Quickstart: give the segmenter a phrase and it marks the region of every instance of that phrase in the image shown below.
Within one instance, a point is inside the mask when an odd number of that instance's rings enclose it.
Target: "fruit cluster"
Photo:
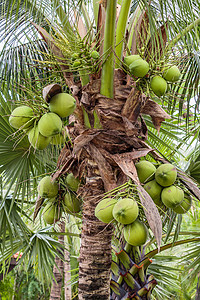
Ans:
[[[178,186],[174,184],[177,178],[177,170],[173,165],[168,163],[160,165],[157,169],[151,162],[144,160],[139,161],[141,162],[136,163],[136,167],[139,179],[141,183],[144,183],[144,188],[152,198],[156,205],[161,206],[164,204],[167,208],[173,209],[176,213],[181,214],[186,213],[190,209],[192,202],[190,195],[186,193]]]
[[[93,52],[79,53],[73,53],[72,58],[71,56],[72,62],[72,70],[74,70],[84,67],[92,66],[95,62],[96,61],[100,58],[100,53],[95,50],[91,51]]]
[[[154,93],[156,95],[159,97],[164,95],[166,93],[167,89],[167,82],[176,82],[179,78],[181,74],[177,66],[175,65],[167,65],[162,68],[161,73],[162,74],[157,75],[148,74],[150,70],[150,66],[148,62],[143,59],[142,59],[140,55],[129,55],[124,58],[124,64],[125,66],[134,77],[142,78],[146,76],[151,78],[150,83],[150,87]]]
[[[67,117],[74,112],[76,106],[74,98],[70,94],[64,93],[58,93],[50,99],[50,102],[48,106],[48,111],[38,117],[36,112],[30,107],[25,105],[15,108],[12,112],[9,118],[9,122],[11,126],[17,129],[21,129],[25,131],[28,136],[28,139],[31,145],[36,149],[42,150],[46,148],[50,143],[58,145],[59,144],[63,144],[66,138],[66,134],[63,128],[63,123],[62,118]]]
[[[137,202],[132,198],[121,198],[117,199],[113,198],[105,198],[99,202],[95,209],[95,216],[101,221],[108,224],[114,221],[124,225],[123,229],[124,237],[127,243],[134,246],[141,246],[146,242],[148,233],[146,226],[138,219],[139,210]]]
[[[80,212],[81,208],[81,200],[77,197],[76,192],[81,182],[71,174],[73,173],[69,173],[65,178],[65,183],[61,185],[57,182],[52,180],[51,176],[46,176],[41,179],[39,183],[37,188],[39,196],[43,198],[47,198],[48,200],[44,208],[43,213],[43,218],[48,224],[52,224],[60,219],[62,215],[63,210],[70,214],[75,214]]]

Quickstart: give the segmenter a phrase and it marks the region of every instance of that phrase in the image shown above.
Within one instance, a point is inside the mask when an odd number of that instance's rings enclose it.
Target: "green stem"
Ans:
[[[95,0],[93,0],[93,7],[94,17],[96,26],[97,28],[98,19],[99,5],[99,1]]]
[[[123,49],[123,40],[125,36],[127,21],[130,9],[131,1],[132,0],[123,0],[121,7],[120,13],[117,24],[116,35],[116,47],[115,52],[117,57],[115,66],[117,69],[120,65],[120,60],[122,59]]]
[[[108,2],[107,0],[106,17],[105,25],[104,40],[104,46],[103,50],[105,60],[102,66],[101,83],[101,94],[107,97],[112,98],[114,97],[114,57],[115,35],[115,29],[116,11],[116,7],[117,1],[115,0],[109,0]]]
[[[83,69],[79,71],[79,72],[81,79],[82,86],[84,86],[88,84],[90,80],[89,76],[88,71],[86,68],[85,70]]]
[[[198,26],[200,23],[200,18],[199,18],[193,22],[184,29],[178,34],[177,35],[174,39],[170,41],[167,47],[169,49],[173,47],[181,38],[181,37],[185,35],[189,32],[194,28]]]

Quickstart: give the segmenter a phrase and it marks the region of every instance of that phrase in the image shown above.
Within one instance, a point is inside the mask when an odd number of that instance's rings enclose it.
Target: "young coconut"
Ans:
[[[118,202],[116,201],[118,200],[110,198],[106,198],[106,199],[101,200],[97,205],[95,209],[95,216],[101,221],[108,224],[114,220],[113,213],[113,209],[114,205]]]
[[[67,175],[66,179],[66,183],[70,189],[71,190],[76,192],[77,191],[80,184],[80,182],[78,178],[75,178],[73,174],[71,173]]]
[[[59,117],[63,118],[68,116],[72,114],[74,111],[76,107],[76,100],[70,94],[66,93],[59,93],[57,94],[51,98],[49,105],[50,111],[59,115]]]
[[[167,83],[165,79],[164,79],[160,76],[154,76],[151,81],[150,86],[154,93],[159,97],[163,96],[166,93],[167,89]]]
[[[122,224],[129,224],[136,220],[137,216],[138,218],[139,209],[136,201],[130,198],[122,198],[114,205],[113,210],[113,216],[115,219],[117,221]]]
[[[40,133],[44,136],[49,137],[59,134],[62,130],[62,122],[60,118],[57,114],[51,112],[43,115],[40,119],[38,123],[38,128]]]
[[[43,214],[43,218],[47,224],[52,224],[60,219],[60,215],[58,211],[58,207],[51,201],[44,207]]]
[[[96,60],[100,58],[100,56],[99,52],[98,52],[95,50],[91,52],[91,57]]]
[[[30,107],[26,106],[20,106],[16,108],[12,111],[12,112],[9,118],[9,122],[11,126],[17,129],[21,128],[22,126],[22,129],[26,129],[32,126],[33,122],[34,122],[33,115],[33,111]]]
[[[155,179],[157,182],[159,184],[164,187],[171,186],[175,181],[177,177],[177,172],[176,167],[171,164],[167,163],[168,164],[163,164],[158,167],[155,173]]]
[[[184,191],[180,188],[176,186],[172,185],[172,186],[164,188],[162,191],[161,195],[161,199],[165,206],[169,208],[173,208],[173,209],[183,201],[184,197]]]
[[[58,186],[57,182],[51,180],[53,179],[49,176],[44,176],[40,181],[37,188],[38,192],[38,194],[42,197],[47,198],[51,198],[55,197],[58,193]]]
[[[134,246],[141,246],[146,243],[146,242],[148,235],[148,231],[146,227],[143,223],[138,220],[135,220],[134,222],[124,227],[124,237],[127,243]]]
[[[144,188],[151,197],[155,203],[155,204],[160,205],[162,204],[161,197],[161,193],[163,188],[155,181],[157,180],[153,180],[148,182],[144,185]]]
[[[125,57],[124,58],[124,63],[127,67],[128,66],[136,60],[141,59],[143,59],[138,55],[130,55]]]
[[[138,59],[136,60],[132,63],[129,65],[129,69],[131,74],[136,77],[142,78],[143,77],[148,73],[149,69],[149,65],[145,60],[141,59]]]
[[[175,66],[172,66],[166,69],[163,74],[164,79],[171,82],[176,82],[179,78],[181,74],[178,67],[174,65]]]
[[[150,180],[152,180],[156,171],[156,167],[150,162],[145,160],[141,160],[141,161],[135,164],[137,171],[138,177],[141,183],[144,183]]]
[[[81,201],[73,194],[69,192],[67,192],[64,197],[64,207],[66,211],[67,212],[71,214],[75,213],[79,213],[81,210]]]
[[[184,197],[183,201],[178,205],[174,208],[173,209],[176,213],[181,214],[183,214],[187,212],[191,207],[192,203],[192,199],[190,195],[185,194]]]
[[[42,135],[39,131],[38,126],[34,126],[28,133],[28,139],[30,143],[35,149],[42,150],[46,148],[49,144],[51,140],[51,137],[46,137]]]

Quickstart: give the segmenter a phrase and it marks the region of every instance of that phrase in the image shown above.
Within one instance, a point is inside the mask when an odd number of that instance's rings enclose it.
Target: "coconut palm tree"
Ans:
[[[194,97],[195,113],[198,107],[198,87],[199,83],[198,54],[199,7],[197,2],[182,3],[171,1],[143,1],[133,2],[124,0],[121,4],[115,0],[89,3],[60,1],[13,1],[5,0],[0,6],[2,40],[6,38],[6,42],[1,54],[1,63],[0,74],[2,80],[1,109],[1,135],[3,160],[1,167],[7,186],[7,194],[13,191],[11,206],[13,208],[18,196],[25,201],[26,195],[35,197],[33,186],[37,186],[36,179],[40,174],[51,173],[54,180],[58,181],[71,172],[82,181],[78,193],[83,199],[83,208],[81,242],[79,262],[79,299],[110,299],[110,285],[112,299],[125,299],[129,297],[137,299],[149,299],[156,282],[146,271],[151,259],[159,250],[163,250],[175,243],[198,242],[194,237],[185,241],[177,241],[181,218],[170,211],[164,212],[158,209],[138,179],[135,164],[140,158],[146,157],[156,164],[176,161],[176,152],[184,141],[181,137],[190,127],[189,118],[190,98]],[[67,126],[70,139],[63,148],[56,164],[58,150],[50,147],[44,151],[38,151],[24,144],[27,136],[21,131],[16,131],[9,126],[8,117],[16,104],[29,104],[34,110],[37,120],[46,112],[49,99],[63,90],[70,92],[76,100],[75,114],[62,122]],[[113,225],[103,223],[95,217],[95,207],[105,194],[115,197],[133,195],[141,206],[140,220],[144,222],[151,232],[149,244],[153,249],[145,254],[144,250],[126,245],[119,226],[116,230],[115,235],[117,258],[112,264],[111,243],[113,232]],[[168,85],[167,92],[161,96],[151,83],[152,77],[161,76],[168,65],[177,65],[182,72],[179,81]],[[144,76],[129,68],[124,58],[131,54],[142,56],[144,64],[148,70]],[[179,169],[178,182],[196,198],[200,199],[200,193],[196,185]],[[160,245],[163,235],[170,236],[174,222],[176,227],[174,240],[167,245]],[[179,136],[179,144],[171,145],[155,133],[153,126],[170,140]],[[183,106],[185,102],[187,109],[185,126],[178,126],[182,120]],[[52,245],[55,254],[56,240],[49,241],[44,233],[43,243]],[[38,234],[28,230],[28,240],[38,240]],[[42,199],[38,199],[36,207],[35,216],[42,207]],[[170,115],[174,118],[173,122],[166,122]],[[111,268],[114,278],[110,282]],[[159,149],[160,142],[165,148]],[[129,279],[123,274],[130,274]],[[156,240],[158,246],[153,246]],[[33,246],[31,252],[35,255]]]

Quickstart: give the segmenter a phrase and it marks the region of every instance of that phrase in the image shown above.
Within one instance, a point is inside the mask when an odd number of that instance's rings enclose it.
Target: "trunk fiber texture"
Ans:
[[[112,226],[102,223],[95,217],[94,212],[96,206],[102,196],[103,191],[103,184],[101,178],[94,177],[89,179],[85,187],[87,192],[84,198],[83,217],[83,224],[81,242],[81,246],[79,262],[79,300],[106,300],[110,299],[110,279],[111,255],[111,248]]]

